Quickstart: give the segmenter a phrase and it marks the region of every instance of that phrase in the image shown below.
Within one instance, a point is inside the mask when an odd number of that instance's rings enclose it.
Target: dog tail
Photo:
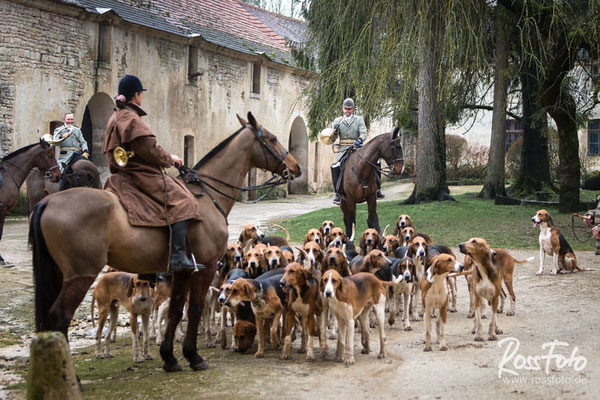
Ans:
[[[41,217],[48,203],[48,200],[36,204],[31,216],[29,235],[29,242],[32,246],[33,254],[33,272],[35,292],[35,317],[36,331],[41,332],[51,329],[49,313],[52,306],[56,300],[62,288],[62,275],[56,263],[50,254],[45,241],[41,228]]]
[[[92,327],[95,327],[94,313],[94,309],[95,297],[93,292],[92,295],[90,309],[91,319],[92,323]]]
[[[282,226],[276,224],[272,224],[275,226],[279,228],[285,232],[286,234],[286,241],[288,241],[288,243],[290,239],[290,235],[287,229]]]
[[[517,263],[521,264],[533,261],[535,260],[535,257],[531,256],[533,257],[530,257],[525,260],[518,260],[513,257],[514,262]]]

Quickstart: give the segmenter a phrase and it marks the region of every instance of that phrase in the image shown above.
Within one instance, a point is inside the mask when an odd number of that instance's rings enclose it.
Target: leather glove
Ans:
[[[339,123],[335,123],[333,126],[334,130],[335,130],[339,129],[340,125]]]
[[[357,138],[353,145],[354,148],[360,147],[362,143],[361,139],[359,138],[358,140]]]
[[[89,158],[89,153],[87,152],[85,152],[82,154],[85,158]]]

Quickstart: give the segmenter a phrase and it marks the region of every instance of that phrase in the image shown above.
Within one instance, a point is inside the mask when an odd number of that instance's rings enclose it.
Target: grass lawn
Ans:
[[[533,228],[531,219],[540,206],[495,206],[493,200],[483,200],[475,199],[475,192],[455,196],[456,202],[434,202],[416,205],[405,205],[397,201],[379,201],[377,210],[382,231],[388,223],[390,234],[398,216],[402,214],[410,215],[416,230],[430,235],[435,243],[456,247],[460,243],[474,237],[484,237],[492,247],[507,248],[538,249],[538,240],[539,228]],[[318,228],[324,220],[333,220],[337,226],[343,226],[343,215],[339,207],[331,207],[302,215],[282,223],[290,233],[292,242],[303,242],[304,235],[311,228]],[[547,207],[554,221],[574,250],[594,250],[596,241],[591,240],[586,243],[581,243],[575,239],[571,225],[571,214],[559,214],[557,207]],[[357,237],[366,229],[367,209],[365,203],[357,206]],[[575,223],[577,236],[584,241],[589,232],[578,219]],[[592,193],[582,193],[582,200],[594,197]],[[587,211],[582,209],[580,213]]]

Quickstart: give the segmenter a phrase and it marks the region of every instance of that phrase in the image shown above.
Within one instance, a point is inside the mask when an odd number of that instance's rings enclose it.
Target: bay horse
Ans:
[[[352,228],[356,221],[356,204],[367,201],[368,213],[367,223],[369,228],[374,228],[381,234],[376,207],[377,176],[376,178],[377,161],[382,157],[391,168],[391,175],[400,175],[404,169],[403,153],[399,135],[399,126],[390,133],[384,133],[377,136],[365,144],[362,148],[354,150],[349,156],[345,164],[343,175],[343,190],[342,201],[340,206],[344,216],[344,222],[347,236],[351,238]]]
[[[81,187],[89,187],[102,189],[100,174],[94,163],[87,159],[82,157],[69,166],[66,166],[62,174],[67,183],[66,188]],[[41,200],[48,195],[59,191],[60,183],[49,179],[36,168],[34,168],[26,179],[27,194],[28,198],[29,211],[30,215],[35,205]]]
[[[7,155],[0,160],[0,241],[2,237],[5,218],[8,212],[16,206],[18,201],[20,188],[32,169],[36,168],[52,180],[57,181],[61,176],[55,156],[55,148],[41,138],[39,143],[35,143],[21,148]],[[5,265],[4,259],[0,255],[0,264]]]
[[[138,274],[165,272],[169,256],[169,231],[167,227],[134,227],[129,224],[127,214],[116,195],[108,191],[85,188],[74,188],[49,195],[35,207],[30,224],[30,241],[33,246],[33,264],[35,288],[36,331],[55,330],[67,335],[68,328],[75,312],[95,278],[107,264],[121,271]],[[181,319],[184,302],[189,292],[188,323],[182,351],[192,370],[206,369],[207,365],[197,351],[197,331],[207,291],[217,269],[217,262],[225,252],[228,236],[227,216],[237,199],[245,177],[252,167],[268,170],[286,179],[301,176],[300,168],[292,154],[285,150],[274,135],[259,125],[252,114],[248,112],[248,121],[238,117],[242,127],[207,154],[193,169],[197,178],[202,180],[202,186],[185,183],[195,195],[203,212],[202,219],[188,223],[188,240],[195,259],[207,267],[195,272],[173,272],[172,293],[165,336],[159,351],[164,362],[163,369],[168,372],[182,370],[173,354],[173,341],[176,328]]]

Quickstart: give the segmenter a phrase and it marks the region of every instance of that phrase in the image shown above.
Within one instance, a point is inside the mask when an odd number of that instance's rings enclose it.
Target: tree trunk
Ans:
[[[578,210],[580,198],[580,169],[579,146],[576,119],[576,106],[575,101],[569,90],[564,84],[564,80],[568,73],[574,66],[574,61],[578,42],[582,38],[578,36],[570,37],[572,49],[570,51],[567,37],[561,34],[553,41],[554,47],[552,60],[546,70],[546,74],[541,86],[540,94],[540,100],[542,104],[556,123],[559,142],[559,212],[572,212]]]
[[[493,199],[498,195],[506,196],[505,183],[505,154],[506,132],[506,117],[507,97],[508,79],[505,72],[508,67],[507,32],[508,11],[499,3],[496,8],[496,23],[495,70],[494,93],[493,111],[490,150],[489,158],[486,170],[486,179],[482,190],[478,196]]]
[[[520,174],[509,190],[512,195],[521,196],[526,196],[542,190],[551,188],[547,131],[547,115],[539,101],[539,73],[533,60],[526,59],[521,67],[520,76],[523,107],[522,127],[523,131],[523,139]]]
[[[443,119],[443,111],[439,99],[439,78],[438,70],[441,62],[438,47],[442,40],[444,28],[445,12],[445,6],[443,1],[438,0],[432,2],[426,11],[426,21],[423,25],[420,46],[420,64],[418,90],[419,95],[418,104],[418,136],[416,160],[416,183],[412,194],[405,203],[419,203],[425,201],[451,199],[446,182],[446,148]]]

